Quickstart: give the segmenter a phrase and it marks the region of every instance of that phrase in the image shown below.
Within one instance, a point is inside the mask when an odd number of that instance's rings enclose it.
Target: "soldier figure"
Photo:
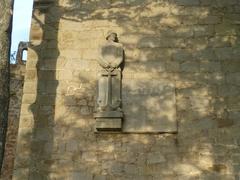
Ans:
[[[107,41],[103,44],[99,50],[99,57],[98,62],[102,69],[99,74],[98,84],[98,88],[96,106],[96,113],[93,115],[96,119],[96,128],[98,131],[105,130],[120,130],[122,125],[122,121],[123,113],[121,107],[121,70],[120,66],[123,61],[124,53],[122,44],[118,43],[117,34],[113,32],[109,32],[106,38]]]
[[[120,111],[121,109],[121,99],[120,88],[119,90],[121,84],[120,79],[121,81],[121,70],[120,66],[123,61],[123,48],[122,44],[118,43],[118,41],[117,34],[113,32],[110,32],[106,38],[106,42],[100,49],[100,57],[98,61],[100,65],[103,69],[101,72],[99,80],[98,95],[97,106],[98,104],[97,111],[112,111],[116,110]]]

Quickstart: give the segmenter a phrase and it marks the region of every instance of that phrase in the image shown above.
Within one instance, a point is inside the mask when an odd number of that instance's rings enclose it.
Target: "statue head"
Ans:
[[[118,41],[117,33],[113,32],[114,31],[109,31],[107,34],[106,40],[115,42],[119,42]]]

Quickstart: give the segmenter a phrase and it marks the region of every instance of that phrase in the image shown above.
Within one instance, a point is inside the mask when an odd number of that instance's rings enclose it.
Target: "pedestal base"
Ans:
[[[95,127],[96,131],[100,132],[101,131],[120,131],[122,130],[122,126],[123,112],[121,111],[104,111],[102,112],[98,112],[94,114],[94,119],[95,117],[96,121]]]
[[[100,132],[101,131],[121,131],[122,127],[122,118],[96,118],[96,122],[95,127],[96,131]]]

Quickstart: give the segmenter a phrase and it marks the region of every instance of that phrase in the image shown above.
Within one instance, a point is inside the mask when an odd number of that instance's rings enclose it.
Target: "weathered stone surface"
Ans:
[[[25,70],[26,66],[18,64],[15,64],[10,66],[10,73],[11,77],[10,82],[10,96],[11,94],[8,116],[8,127],[6,143],[5,148],[5,153],[4,160],[1,173],[1,179],[12,179],[14,164],[15,151],[16,151],[17,136],[19,124],[21,103],[22,98],[23,88]],[[20,176],[24,179],[28,173],[28,169],[22,169],[17,172],[19,177]]]
[[[198,5],[200,4],[200,1],[198,0],[176,0],[176,3],[179,5],[187,6]]]
[[[141,79],[137,81],[130,80],[123,82],[123,91],[125,92],[123,95],[123,108],[125,117],[124,122],[123,131],[126,132],[176,132],[177,128],[176,123],[175,88],[174,84],[169,81],[148,80]],[[138,101],[142,98],[141,102]]]
[[[166,161],[165,157],[160,153],[158,152],[156,153],[152,153],[147,156],[147,163],[150,164],[162,163],[166,162]]]
[[[95,127],[97,131],[121,131],[122,127],[122,119],[120,118],[96,118],[96,123]]]
[[[92,180],[92,175],[90,174],[85,173],[87,172],[74,172],[70,173],[70,174],[68,178],[70,180]]]
[[[156,1],[144,0],[112,1],[108,0],[86,1],[60,0],[54,2],[49,9],[42,9],[34,10],[31,33],[31,46],[28,51],[27,72],[25,82],[15,163],[13,179],[34,179],[39,178],[52,180],[57,179],[125,180],[194,179],[237,179],[239,172],[239,146],[240,142],[239,123],[240,114],[239,67],[240,46],[239,33],[239,14],[240,8],[238,0],[166,0]],[[116,31],[125,51],[125,62],[122,66],[122,106],[124,110],[123,132],[113,133],[95,133],[96,122],[93,117],[96,95],[96,85],[99,66],[97,62],[99,45],[104,43],[108,30]]]
[[[207,25],[212,24],[220,24],[221,22],[221,17],[217,16],[208,16],[204,18],[202,18],[199,20],[199,24],[209,24]]]
[[[95,175],[93,179],[96,180],[107,180],[107,177],[103,175]]]

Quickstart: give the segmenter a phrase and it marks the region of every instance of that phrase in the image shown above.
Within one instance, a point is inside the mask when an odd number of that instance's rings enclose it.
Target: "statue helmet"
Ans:
[[[108,31],[107,34],[106,39],[108,39],[110,35],[114,34],[117,38],[117,33],[113,31]]]

